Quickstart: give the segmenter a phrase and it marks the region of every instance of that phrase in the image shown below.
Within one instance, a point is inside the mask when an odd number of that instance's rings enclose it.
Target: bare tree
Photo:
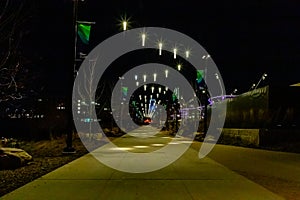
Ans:
[[[22,41],[25,35],[29,32],[26,28],[26,24],[31,17],[30,10],[31,5],[26,0],[22,1],[13,1],[7,0],[0,2],[0,78],[0,103],[2,102],[21,99],[23,98],[27,90],[26,85],[28,82],[28,70],[26,67],[28,60],[24,54],[22,48]]]
[[[96,77],[96,72],[95,72],[97,65],[97,58],[87,60],[89,63],[89,67],[84,68],[84,70],[80,73],[83,73],[84,81],[80,82],[76,85],[77,95],[78,95],[73,103],[77,105],[79,99],[80,105],[81,103],[81,108],[78,113],[79,117],[89,119],[86,123],[88,123],[88,130],[89,134],[88,135],[90,139],[94,136],[93,131],[93,123],[97,123],[94,118],[93,113],[95,113],[98,117],[103,110],[107,106],[108,98],[108,94],[113,90],[113,86],[111,82],[105,79],[99,83],[95,83]]]

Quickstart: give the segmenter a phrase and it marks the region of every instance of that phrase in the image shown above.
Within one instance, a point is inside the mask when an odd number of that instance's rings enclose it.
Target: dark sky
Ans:
[[[179,31],[193,38],[201,44],[209,53],[218,67],[223,78],[228,93],[236,87],[240,93],[247,91],[253,83],[257,82],[263,73],[267,72],[268,78],[264,84],[285,85],[300,82],[299,76],[300,50],[300,4],[295,0],[267,1],[258,0],[238,1],[213,1],[209,0],[203,1],[172,1],[168,0],[152,1],[109,1],[89,0],[79,2],[78,13],[78,20],[93,21],[97,23],[92,27],[91,40],[91,48],[107,38],[119,32],[118,20],[125,14],[131,18],[131,28],[150,26],[165,27]],[[49,0],[39,1],[32,1],[33,9],[30,30],[30,34],[27,39],[28,46],[25,47],[41,57],[41,66],[44,70],[44,81],[48,86],[49,92],[63,94],[69,88],[67,83],[72,71],[72,56],[73,50],[72,43],[73,39],[72,14],[72,0]]]

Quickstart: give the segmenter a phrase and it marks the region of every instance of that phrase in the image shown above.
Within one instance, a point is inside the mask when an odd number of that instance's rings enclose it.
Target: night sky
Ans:
[[[103,1],[95,0],[87,0],[79,2],[78,13],[78,20],[97,22],[92,27],[90,42],[91,49],[105,39],[120,32],[119,21],[125,14],[130,18],[132,28],[151,26],[170,28],[181,32],[191,37],[200,43],[211,56],[218,67],[222,76],[228,94],[236,87],[240,93],[247,92],[253,83],[257,83],[264,72],[268,74],[267,80],[261,84],[288,85],[299,82],[300,44],[300,4],[295,0],[267,1],[250,0],[246,1],[171,1],[167,0],[155,1],[107,1],[104,5]],[[31,16],[23,28],[28,32],[21,46],[35,65],[31,70],[38,70],[40,74],[41,85],[45,85],[47,94],[65,94],[69,89],[68,81],[72,75],[73,36],[72,15],[73,4],[71,0],[57,0],[31,1],[27,0],[27,5],[26,9],[30,8]],[[21,2],[17,0],[12,0],[16,4]]]

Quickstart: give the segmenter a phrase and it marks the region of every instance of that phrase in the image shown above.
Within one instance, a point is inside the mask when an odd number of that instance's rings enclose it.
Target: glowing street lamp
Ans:
[[[142,35],[142,46],[146,46],[145,45],[146,34],[144,32]]]
[[[231,95],[235,94],[238,90],[236,89],[234,89],[232,93],[231,94]]]
[[[154,80],[155,83],[156,81],[157,74],[155,73],[153,74]]]
[[[256,85],[257,84],[253,83],[249,90],[249,91],[255,88]]]
[[[178,71],[182,70],[181,69],[181,64],[178,64],[177,67]]]
[[[160,41],[159,46],[159,55],[162,55],[162,47],[163,45]]]
[[[261,81],[266,79],[267,75],[268,74],[264,73],[256,85],[254,89],[256,89],[260,83]]]
[[[137,88],[139,86],[139,82],[137,80],[136,84]]]
[[[143,76],[144,82],[146,82],[146,77],[148,76],[144,75]]]
[[[173,49],[174,55],[174,59],[176,59],[177,53],[177,49],[175,48]]]
[[[152,93],[154,92],[154,87],[151,87]]]
[[[210,56],[208,53],[207,55],[203,55],[202,58],[203,59],[205,60],[205,77],[204,77],[206,81],[207,67],[207,61],[210,57]]]
[[[135,80],[139,79],[138,78],[137,74],[136,76],[135,74]]]
[[[123,27],[123,31],[126,31],[127,29],[127,25],[128,23],[125,19],[122,23]]]
[[[161,93],[161,87],[159,87],[159,93]]]
[[[168,70],[165,70],[165,77],[168,78]]]
[[[147,87],[147,85],[144,85],[144,91],[146,91]]]
[[[189,58],[190,53],[191,52],[187,50],[185,53],[186,53],[186,58]]]

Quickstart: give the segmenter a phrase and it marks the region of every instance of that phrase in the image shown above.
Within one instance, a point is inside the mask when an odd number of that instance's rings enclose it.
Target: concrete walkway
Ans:
[[[74,200],[81,199],[106,199],[110,200],[155,199],[192,199],[196,200],[201,199],[206,199],[210,200],[214,199],[231,200],[238,199],[261,200],[269,200],[283,199],[259,185],[237,174],[207,157],[200,160],[198,157],[198,152],[194,149],[190,148],[177,160],[166,167],[156,171],[145,173],[128,173],[119,171],[106,166],[98,161],[92,154],[106,153],[100,156],[111,157],[120,161],[120,165],[126,164],[125,153],[115,153],[110,145],[107,144],[91,153],[86,155],[32,182],[2,197],[1,199],[8,200],[15,200],[56,199],[54,200],[70,199]],[[150,148],[162,148],[154,144],[161,144],[171,139],[167,137],[154,136],[147,140],[143,138],[138,139],[127,135],[113,142],[129,149],[135,146],[135,150],[141,154],[141,149],[146,149],[147,152],[151,151]],[[183,138],[178,138],[178,145],[185,143]],[[156,162],[158,160],[148,160],[147,163]],[[142,145],[137,146],[141,141],[143,141]],[[144,163],[136,163],[137,166]],[[148,148],[138,148],[143,146]],[[144,132],[140,130],[136,132]],[[163,150],[160,154],[164,154]]]

